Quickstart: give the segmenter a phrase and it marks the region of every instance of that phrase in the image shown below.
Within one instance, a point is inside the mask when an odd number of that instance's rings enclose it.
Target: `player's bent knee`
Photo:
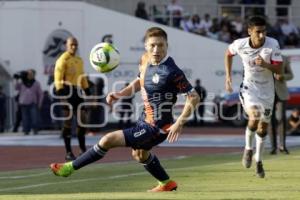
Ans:
[[[147,159],[143,159],[143,156],[141,154],[137,153],[132,153],[132,157],[137,161],[139,162],[143,162],[145,160]]]
[[[132,151],[132,157],[137,161],[141,163],[142,163],[149,158],[150,154],[150,153],[147,152],[142,150],[134,150],[136,151]]]
[[[267,132],[266,131],[258,130],[257,133],[258,136],[262,138],[265,138],[267,136]]]
[[[256,131],[258,126],[258,121],[254,120],[249,120],[247,126],[251,131]]]
[[[112,147],[110,139],[107,135],[106,135],[102,137],[98,144],[99,144],[99,146],[103,148],[108,150],[109,149]]]

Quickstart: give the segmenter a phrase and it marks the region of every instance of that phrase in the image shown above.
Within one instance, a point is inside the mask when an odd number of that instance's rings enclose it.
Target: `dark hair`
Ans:
[[[150,37],[163,37],[167,42],[167,34],[162,28],[158,27],[152,27],[148,29],[145,34],[145,41]]]
[[[266,21],[264,17],[262,16],[253,16],[249,18],[248,23],[248,28],[255,26],[266,26]]]

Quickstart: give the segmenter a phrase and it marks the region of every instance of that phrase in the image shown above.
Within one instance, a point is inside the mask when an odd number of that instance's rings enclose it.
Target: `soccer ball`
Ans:
[[[120,61],[120,56],[119,52],[112,44],[103,42],[105,43],[100,43],[94,46],[91,51],[90,54],[90,59],[89,59],[92,66],[95,70],[102,73],[106,73],[111,71],[117,67],[119,65]]]

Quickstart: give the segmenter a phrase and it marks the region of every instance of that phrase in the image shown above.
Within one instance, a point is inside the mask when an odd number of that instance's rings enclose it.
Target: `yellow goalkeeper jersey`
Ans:
[[[69,85],[75,86],[84,89],[88,88],[88,82],[86,76],[84,76],[83,62],[81,58],[78,56],[73,56],[68,52],[64,52],[58,59],[56,62],[55,66],[54,77],[54,82],[56,90],[57,91],[60,89],[62,89],[64,84]]]

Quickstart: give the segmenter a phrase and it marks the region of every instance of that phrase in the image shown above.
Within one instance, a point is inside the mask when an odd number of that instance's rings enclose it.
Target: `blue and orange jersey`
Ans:
[[[181,69],[176,65],[172,57],[167,56],[163,59],[159,65],[151,65],[148,61],[147,55],[145,53],[141,58],[139,78],[141,87],[141,93],[144,103],[144,110],[140,118],[150,124],[164,130],[173,123],[172,109],[177,100],[177,94],[182,93],[186,93],[191,92],[193,88],[187,79],[185,75]]]

